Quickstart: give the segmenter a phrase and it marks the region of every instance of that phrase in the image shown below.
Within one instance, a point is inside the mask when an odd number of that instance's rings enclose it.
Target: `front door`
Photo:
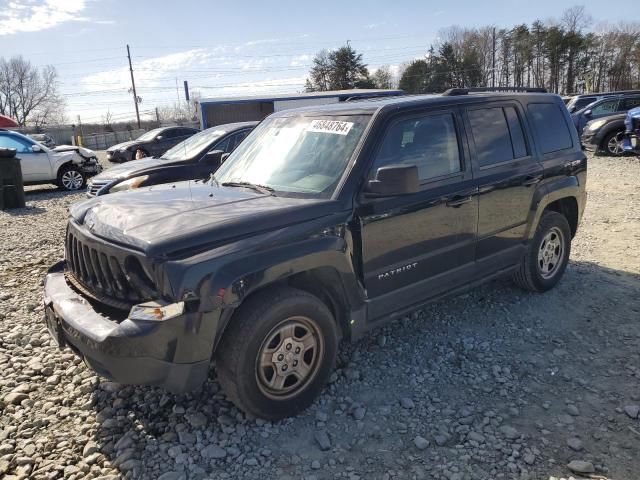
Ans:
[[[399,117],[389,123],[375,155],[369,178],[374,178],[378,168],[387,165],[400,164],[417,165],[421,183],[421,191],[411,195],[382,198],[371,198],[362,193],[357,210],[361,228],[363,258],[362,269],[363,279],[369,301],[368,316],[370,321],[375,321],[405,306],[416,304],[466,282],[473,275],[477,219],[477,197],[460,116],[456,110],[441,110]]]
[[[26,139],[18,137],[14,135],[0,135],[0,148],[10,148],[16,150],[16,156],[21,159],[21,168],[24,182],[46,181],[52,179],[51,166],[47,152],[43,150],[35,152],[31,149],[35,143],[30,142]]]
[[[517,263],[523,252],[527,220],[536,186],[542,180],[543,170],[531,148],[531,139],[526,136],[522,124],[524,113],[516,102],[502,102],[467,110],[468,126],[474,169],[479,191],[478,241],[476,256],[480,273],[486,274]]]

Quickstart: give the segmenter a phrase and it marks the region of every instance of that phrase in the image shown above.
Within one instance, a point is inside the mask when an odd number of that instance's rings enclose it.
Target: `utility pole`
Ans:
[[[159,127],[161,124],[159,112],[157,107],[155,107],[155,112],[158,125]]]
[[[129,45],[127,43],[127,53],[130,70],[131,79],[132,85],[132,89],[136,114],[138,130],[141,128],[139,111],[138,104],[138,96],[137,96],[135,84],[131,58]]]
[[[492,34],[492,87],[495,87],[495,70],[496,44],[496,36],[495,27],[493,27]]]

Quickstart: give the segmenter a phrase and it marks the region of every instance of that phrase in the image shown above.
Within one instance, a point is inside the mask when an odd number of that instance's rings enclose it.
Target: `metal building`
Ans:
[[[200,99],[198,105],[201,127],[203,129],[227,123],[246,121],[258,121],[263,119],[271,113],[287,109],[314,105],[336,103],[350,100],[370,98],[385,96],[395,96],[404,94],[403,90],[367,89],[354,89],[319,92],[239,97],[227,97]]]

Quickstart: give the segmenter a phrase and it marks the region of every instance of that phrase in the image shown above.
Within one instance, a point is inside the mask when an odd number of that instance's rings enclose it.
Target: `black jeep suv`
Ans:
[[[502,275],[511,275],[519,286],[540,293],[555,286],[564,273],[574,236],[585,206],[586,158],[561,97],[542,93],[477,93],[458,89],[443,95],[418,96],[310,107],[276,113],[264,120],[209,180],[160,185],[88,200],[72,207],[66,238],[66,259],[52,267],[45,280],[44,297],[47,326],[58,343],[72,348],[98,373],[122,383],[161,385],[175,392],[196,389],[205,381],[213,358],[221,384],[234,404],[256,416],[273,419],[294,415],[309,405],[320,393],[333,369],[339,338],[358,339],[372,329],[428,302]]]

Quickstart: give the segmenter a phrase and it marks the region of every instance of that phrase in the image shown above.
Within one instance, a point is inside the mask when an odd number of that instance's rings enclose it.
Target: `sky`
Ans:
[[[219,2],[184,0],[177,1],[117,0],[0,0],[0,57],[22,56],[38,66],[55,65],[59,76],[60,90],[66,101],[66,117],[75,124],[78,114],[84,123],[101,121],[108,110],[114,121],[134,119],[135,113],[125,46],[130,45],[136,84],[143,119],[155,117],[155,107],[171,106],[184,100],[183,81],[187,80],[192,92],[196,91],[205,97],[301,92],[314,55],[322,49],[335,49],[349,41],[371,70],[388,64],[395,70],[404,63],[423,56],[441,29],[454,25],[473,27],[488,25],[507,27],[540,19],[559,18],[563,10],[577,4],[584,5],[596,23],[606,22],[614,24],[628,20],[623,9],[612,9],[606,2],[553,0],[441,1],[426,0],[370,1],[365,2],[325,0],[321,2],[248,0]]]

